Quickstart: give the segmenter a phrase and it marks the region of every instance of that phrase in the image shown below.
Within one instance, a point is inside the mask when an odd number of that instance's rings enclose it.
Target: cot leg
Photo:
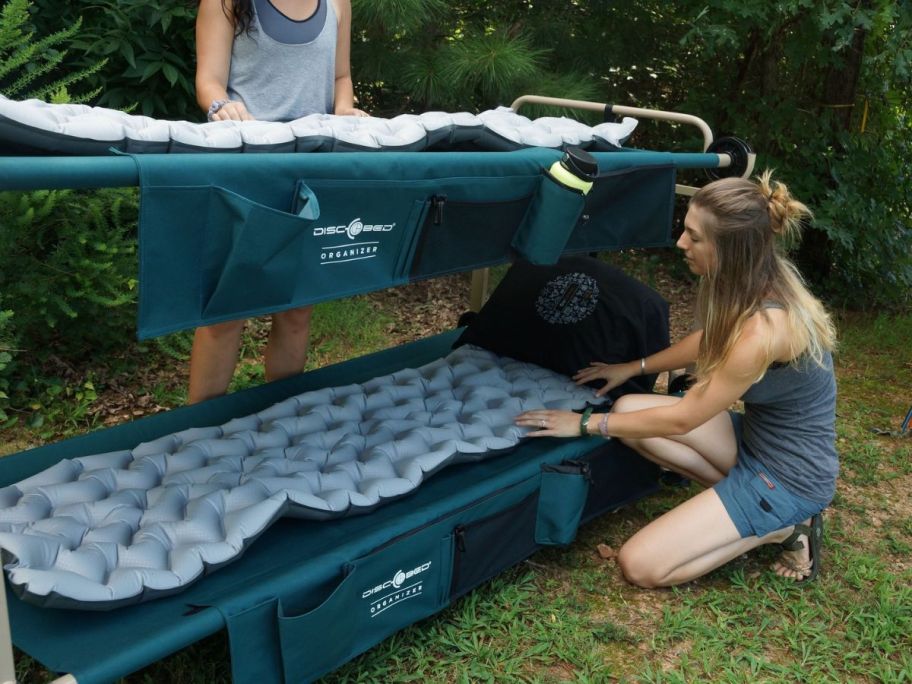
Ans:
[[[676,184],[675,189],[675,193],[679,195],[690,197],[696,193],[699,188],[691,186]]]
[[[489,268],[484,268],[473,271],[471,281],[470,306],[470,310],[478,312],[486,300],[489,286]]]
[[[0,576],[0,612],[0,683],[5,684],[15,684],[15,664],[13,654],[6,593],[5,581]]]

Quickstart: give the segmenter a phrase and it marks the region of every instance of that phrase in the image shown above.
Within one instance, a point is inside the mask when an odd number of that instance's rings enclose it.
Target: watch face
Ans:
[[[535,304],[536,313],[544,320],[551,324],[562,325],[578,323],[592,314],[598,302],[599,296],[599,288],[595,279],[585,274],[576,272],[562,275],[551,280],[543,287]]]

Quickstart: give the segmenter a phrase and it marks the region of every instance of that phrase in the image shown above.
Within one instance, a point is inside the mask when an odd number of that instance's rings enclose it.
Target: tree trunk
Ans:
[[[832,109],[832,118],[834,131],[847,131],[851,129],[852,119],[864,54],[864,45],[867,31],[860,27],[856,27],[851,44],[842,52],[845,62],[841,65],[834,65],[829,68],[825,79],[823,93],[823,107]]]

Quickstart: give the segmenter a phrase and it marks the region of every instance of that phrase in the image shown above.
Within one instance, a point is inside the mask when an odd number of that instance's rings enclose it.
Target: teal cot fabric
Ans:
[[[669,244],[676,155],[657,153],[597,153],[601,176],[585,198],[556,184],[543,173],[561,154],[555,150],[537,148],[510,152],[351,153],[344,155],[248,154],[242,155],[135,155],[141,187],[139,337],[146,338],[196,326],[268,313],[397,285],[434,276],[503,263],[517,255],[539,263],[551,263],[563,252]]]
[[[538,440],[498,458],[442,472],[413,495],[381,508],[372,514],[330,522],[281,520],[259,538],[240,560],[181,593],[149,603],[104,613],[80,613],[74,630],[74,612],[34,607],[10,595],[9,606],[14,644],[53,671],[71,673],[83,684],[109,682],[158,660],[228,625],[235,682],[305,681],[344,662],[341,658],[359,652],[441,604],[453,528],[459,523],[487,516],[495,499],[506,505],[539,489],[541,463],[557,463],[578,457],[594,448],[592,440]],[[223,421],[240,414],[260,410],[292,394],[329,385],[352,383],[444,355],[457,336],[450,333],[207,402],[0,459],[0,484],[10,484],[65,458],[118,449],[177,430]],[[311,613],[349,604],[351,600],[368,613],[339,618],[357,624],[356,634],[330,652],[322,653],[319,640],[309,647]],[[371,598],[384,598],[386,593],[374,592],[361,598],[368,590],[396,580],[398,571],[410,573],[430,561],[432,566],[407,578],[426,579],[420,600],[409,598],[400,609],[384,611],[383,618],[370,618]],[[407,552],[418,528],[423,530],[420,549],[434,548],[434,556],[412,559]],[[381,548],[403,542],[404,555],[386,556]],[[432,528],[426,523],[442,519],[446,513],[447,526]]]

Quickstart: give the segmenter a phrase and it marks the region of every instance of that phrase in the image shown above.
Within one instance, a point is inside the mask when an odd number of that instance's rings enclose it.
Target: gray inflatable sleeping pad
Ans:
[[[325,388],[291,397],[260,412],[218,426],[194,428],[141,444],[133,449],[64,460],[26,480],[0,490],[0,545],[8,562],[6,568],[12,588],[28,601],[57,608],[108,609],[174,592],[240,555],[247,544],[281,516],[326,519],[367,512],[420,486],[424,478],[448,464],[480,459],[494,452],[515,446],[527,431],[512,423],[517,413],[535,408],[579,409],[595,397],[591,390],[547,369],[498,356],[476,347],[465,346],[423,367],[401,371],[359,384]]]

